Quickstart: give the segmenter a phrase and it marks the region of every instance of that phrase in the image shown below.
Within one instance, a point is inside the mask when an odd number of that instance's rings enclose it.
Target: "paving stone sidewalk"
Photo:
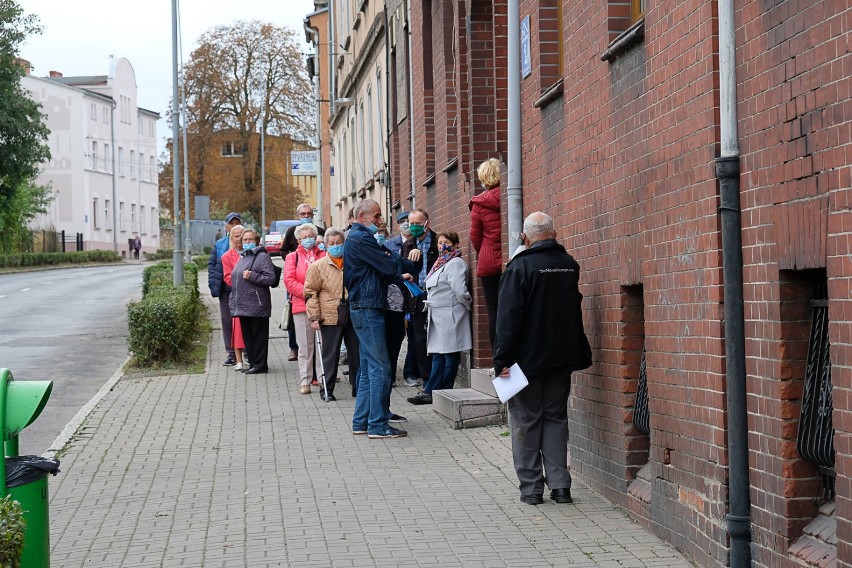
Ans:
[[[392,410],[409,417],[407,439],[373,440],[350,433],[353,402],[346,382],[337,384],[338,403],[322,403],[316,390],[310,395],[299,395],[297,364],[286,360],[288,339],[272,322],[269,375],[246,376],[220,364],[225,356],[219,331],[213,330],[207,373],[199,375],[121,379],[95,407],[61,457],[61,473],[50,481],[52,566],[141,567],[179,566],[236,567],[290,566],[295,567],[545,567],[691,567],[680,554],[627,517],[624,512],[577,482],[572,490],[576,504],[529,506],[519,502],[506,426],[455,431],[427,406],[412,407],[404,399],[416,391],[400,385],[392,394]],[[208,300],[212,319],[218,321],[218,309]]]

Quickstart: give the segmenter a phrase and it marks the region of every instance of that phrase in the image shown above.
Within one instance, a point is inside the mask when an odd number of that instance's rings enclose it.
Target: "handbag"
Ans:
[[[348,299],[345,298],[345,289],[342,282],[341,299],[337,306],[337,325],[344,326],[350,325],[350,312]]]
[[[291,303],[289,297],[285,303],[280,320],[279,319],[278,327],[282,330],[288,330],[288,323],[290,318],[291,308]]]

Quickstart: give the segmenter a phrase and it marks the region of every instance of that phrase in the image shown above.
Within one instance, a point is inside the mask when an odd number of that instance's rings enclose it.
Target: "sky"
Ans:
[[[65,76],[108,75],[110,67],[110,56],[127,58],[135,70],[138,89],[138,106],[160,113],[161,119],[158,124],[158,146],[161,154],[165,146],[164,138],[171,138],[171,131],[165,119],[173,88],[172,19],[172,0],[153,0],[126,4],[112,0],[16,0],[26,14],[36,14],[43,28],[41,35],[31,37],[20,47],[20,55],[31,63],[33,76],[45,76],[55,69]],[[303,18],[314,9],[312,0],[176,0],[179,13],[179,29],[183,62],[187,61],[200,36],[216,26],[229,25],[236,20],[256,20],[294,29],[305,53],[313,50],[304,40]]]

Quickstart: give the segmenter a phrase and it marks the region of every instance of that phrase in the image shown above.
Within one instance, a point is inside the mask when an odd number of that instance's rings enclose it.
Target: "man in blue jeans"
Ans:
[[[385,314],[388,280],[417,270],[416,263],[396,257],[380,246],[374,237],[382,221],[381,208],[375,200],[365,199],[354,208],[355,220],[344,244],[344,282],[348,291],[351,320],[359,340],[361,361],[353,420],[353,434],[367,434],[369,438],[395,438],[407,436],[407,431],[390,426],[389,402],[391,383],[391,373],[385,333]]]

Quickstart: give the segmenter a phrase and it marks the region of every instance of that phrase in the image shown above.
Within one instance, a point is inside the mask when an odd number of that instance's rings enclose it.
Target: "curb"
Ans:
[[[98,404],[123,376],[123,369],[130,359],[129,355],[115,372],[99,390],[76,414],[66,425],[62,431],[54,440],[50,445],[48,450],[42,454],[42,457],[52,458],[66,446],[73,438],[88,416],[95,408]]]

